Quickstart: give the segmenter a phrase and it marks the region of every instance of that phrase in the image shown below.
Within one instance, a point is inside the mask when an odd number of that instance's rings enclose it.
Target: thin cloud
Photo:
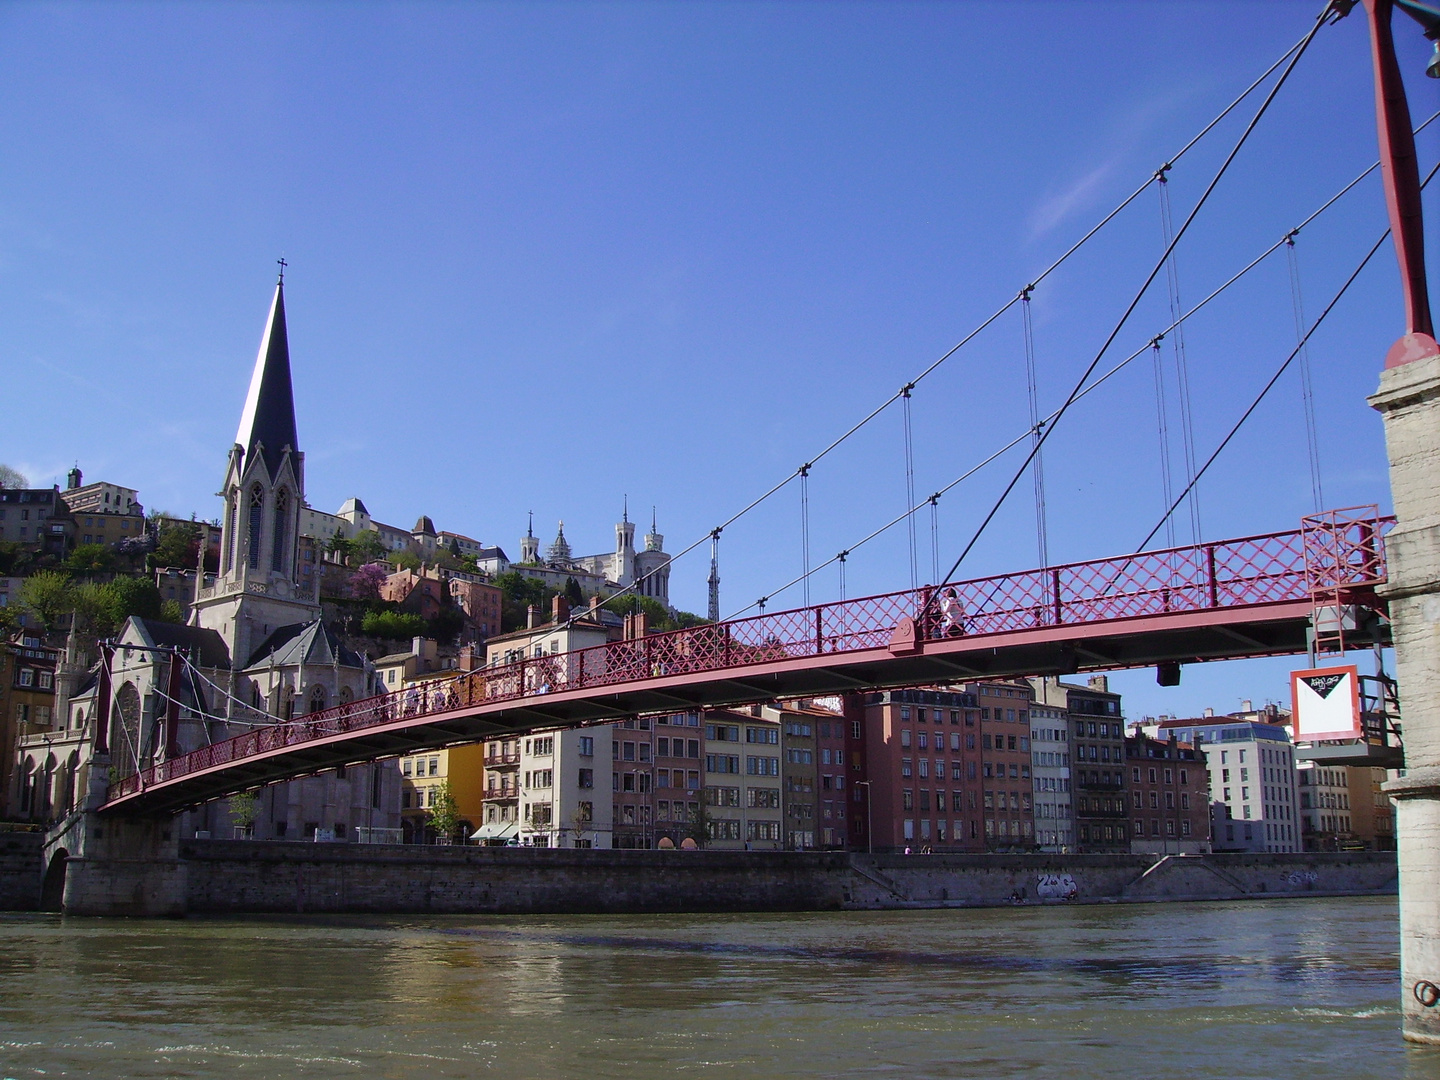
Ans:
[[[1110,121],[1108,134],[1099,139],[1106,151],[1100,162],[1062,190],[1043,197],[1030,216],[1030,241],[1038,239],[1075,214],[1093,207],[1097,198],[1119,171],[1135,160],[1138,151],[1156,127],[1175,115],[1184,102],[1197,96],[1201,91],[1198,86],[1174,87],[1167,92],[1134,103]],[[1132,182],[1138,183],[1143,177],[1137,173]]]
[[[1077,211],[1089,205],[1098,191],[1102,189],[1115,173],[1126,155],[1122,153],[1116,153],[1061,192],[1045,198],[1032,212],[1030,224],[1030,237],[1032,241],[1043,236]]]

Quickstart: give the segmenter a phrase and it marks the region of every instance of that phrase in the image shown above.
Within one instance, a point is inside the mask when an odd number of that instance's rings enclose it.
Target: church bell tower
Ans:
[[[230,646],[233,665],[246,666],[252,650],[276,627],[310,621],[319,616],[318,598],[302,594],[298,561],[299,510],[304,503],[304,457],[298,446],[288,347],[282,270],[258,353],[236,438],[228,455],[222,495],[224,503],[219,573],[212,588],[199,589],[194,616],[195,625],[216,629]]]

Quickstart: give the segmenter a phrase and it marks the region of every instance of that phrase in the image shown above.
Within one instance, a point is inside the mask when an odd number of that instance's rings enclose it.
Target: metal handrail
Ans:
[[[1310,599],[1317,579],[1330,588],[1360,589],[1385,580],[1383,535],[1394,522],[1370,507],[1307,518],[1305,528],[992,576],[940,586],[941,601],[933,602],[935,585],[688,628],[507,663],[333,707],[280,724],[256,728],[120,779],[109,789],[112,801],[153,785],[258,755],[358,730],[555,693],[643,682],[651,679],[885,648],[902,619],[918,620],[915,637],[921,642],[954,637],[977,638],[991,634]]]

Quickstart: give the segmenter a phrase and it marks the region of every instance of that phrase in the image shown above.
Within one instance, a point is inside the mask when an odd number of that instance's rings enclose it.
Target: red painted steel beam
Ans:
[[[1306,529],[992,577],[948,586],[935,612],[917,625],[911,613],[928,609],[932,588],[891,594],[623,641],[460,675],[442,684],[345,704],[287,724],[253,730],[118,781],[107,804],[172,808],[216,798],[254,784],[416,749],[427,749],[542,727],[611,722],[619,716],[738,704],[786,697],[952,681],[956,678],[1052,674],[1303,651],[1317,582],[1363,597],[1384,576],[1382,537],[1386,521],[1368,507],[1307,519]],[[1036,581],[1062,584],[1063,604],[1037,603]]]
[[[1407,97],[1395,52],[1391,24],[1394,0],[1364,0],[1371,36],[1381,172],[1392,236],[1400,271],[1406,318],[1406,333],[1388,351],[1385,367],[1393,368],[1440,352],[1435,341],[1425,267],[1423,217],[1418,164]]]

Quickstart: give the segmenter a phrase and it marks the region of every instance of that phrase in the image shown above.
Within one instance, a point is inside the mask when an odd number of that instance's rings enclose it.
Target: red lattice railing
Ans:
[[[986,635],[1309,599],[1313,601],[1381,583],[1386,578],[1382,536],[1392,523],[1372,507],[1306,518],[1304,529],[1034,570],[785,611],[616,642],[561,654],[530,658],[327,709],[287,723],[260,728],[169,760],[116,782],[109,793],[112,801],[179,777],[289,747],[381,725],[555,693],[634,686],[652,680],[870,650],[887,646],[902,619],[912,619],[920,641]]]

